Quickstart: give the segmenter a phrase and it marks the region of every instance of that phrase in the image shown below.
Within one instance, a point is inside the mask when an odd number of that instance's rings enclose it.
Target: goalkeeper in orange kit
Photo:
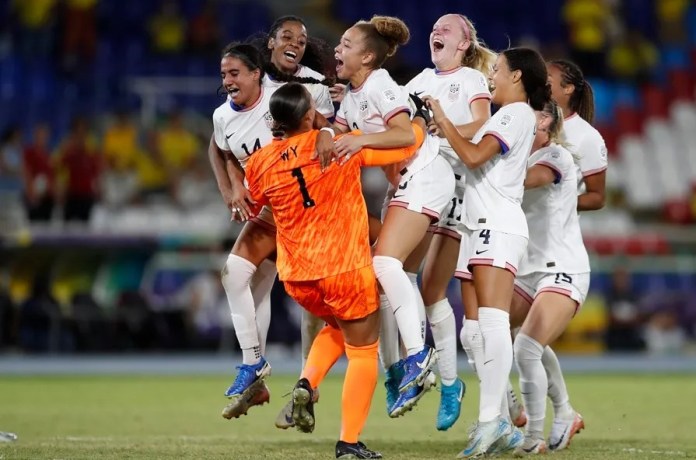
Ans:
[[[367,418],[378,375],[379,300],[368,235],[368,218],[360,181],[361,166],[380,166],[399,162],[413,155],[424,139],[424,128],[414,125],[417,141],[412,147],[393,149],[364,149],[342,164],[331,164],[325,171],[313,157],[318,131],[312,128],[315,112],[310,94],[301,84],[289,83],[276,90],[270,101],[270,112],[275,122],[275,136],[280,138],[252,155],[247,164],[246,175],[249,191],[258,206],[266,204],[272,207],[277,229],[277,269],[288,294],[313,314],[325,319],[328,324],[323,328],[314,341],[301,377],[293,391],[293,417],[298,430],[310,432],[314,429],[313,392],[332,366],[345,351],[349,361],[343,387],[341,432],[336,448],[336,458],[382,458],[379,453],[369,450],[358,438]]]

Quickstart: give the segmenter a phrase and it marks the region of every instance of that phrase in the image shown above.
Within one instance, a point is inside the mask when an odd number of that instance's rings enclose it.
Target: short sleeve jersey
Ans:
[[[608,165],[607,150],[601,134],[590,124],[576,113],[564,120],[564,130],[565,139],[569,150],[579,158],[578,165],[577,184],[579,193],[584,193],[584,178],[601,172],[606,170]]]
[[[318,162],[312,159],[318,131],[314,130],[287,139],[275,140],[252,158],[247,165],[246,176],[251,194],[259,204],[271,204],[277,229],[277,263],[280,279],[284,281],[304,281],[321,279],[368,266],[371,262],[366,205],[362,193],[360,178],[361,174],[360,167],[365,162],[364,150],[357,154],[344,165],[333,164],[322,173]]]
[[[585,273],[590,271],[589,260],[581,235],[577,210],[577,189],[576,166],[569,151],[558,145],[553,144],[538,150],[529,157],[528,166],[542,165],[549,168],[554,172],[556,179],[553,183],[525,191],[522,206],[529,225],[529,239],[526,256],[520,265],[518,274],[522,275],[537,272],[560,273]]]
[[[271,131],[273,124],[273,119],[269,111],[269,105],[270,99],[276,88],[262,86],[261,96],[254,104],[246,108],[237,107],[230,99],[226,101],[216,109],[213,115],[214,137],[217,146],[224,151],[230,151],[236,157],[243,168],[251,155],[262,147],[270,143],[273,138]]]
[[[490,101],[491,97],[487,81],[483,74],[477,70],[467,67],[460,67],[450,71],[441,72],[431,68],[425,69],[411,80],[405,87],[408,93],[412,93],[421,96],[428,95],[438,99],[445,113],[454,125],[463,125],[474,121],[470,106],[475,101],[481,99]],[[440,141],[440,151],[452,159],[461,161],[445,138]]]
[[[467,188],[464,198],[465,217],[464,224],[469,230],[488,229],[511,234],[528,237],[527,222],[521,207],[527,162],[535,134],[536,118],[533,109],[527,103],[517,102],[502,107],[481,127],[472,140],[477,145],[485,135],[492,135],[497,139],[503,151],[479,167],[470,171],[467,179]]]

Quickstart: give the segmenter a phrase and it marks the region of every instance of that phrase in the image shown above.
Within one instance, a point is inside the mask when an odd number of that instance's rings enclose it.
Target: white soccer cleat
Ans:
[[[580,431],[585,428],[585,425],[582,416],[574,410],[572,416],[566,419],[554,419],[551,429],[548,442],[548,446],[551,451],[559,451],[565,449],[570,443],[573,437]]]
[[[514,451],[514,455],[517,457],[522,457],[526,456],[539,454],[543,454],[547,452],[547,446],[545,441],[541,438],[537,438],[525,436],[524,441],[521,446],[517,447]]]

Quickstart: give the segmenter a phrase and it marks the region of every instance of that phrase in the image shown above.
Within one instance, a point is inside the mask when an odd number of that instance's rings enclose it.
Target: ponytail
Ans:
[[[590,124],[594,122],[595,109],[594,104],[594,96],[592,87],[585,79],[582,71],[578,65],[570,61],[561,59],[551,61],[550,64],[556,67],[560,70],[562,75],[561,82],[561,87],[565,87],[572,84],[574,88],[569,100],[569,106],[572,111],[576,113]]]
[[[487,77],[489,76],[492,71],[494,65],[497,58],[497,54],[485,46],[485,43],[477,37],[477,32],[472,21],[465,15],[457,14],[462,19],[465,38],[471,43],[465,52],[462,61],[462,65],[477,70]]]

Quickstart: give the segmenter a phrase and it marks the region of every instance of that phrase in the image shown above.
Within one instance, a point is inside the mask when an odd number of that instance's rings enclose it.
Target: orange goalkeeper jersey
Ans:
[[[413,146],[395,149],[363,149],[343,165],[333,164],[322,173],[317,160],[311,160],[319,130],[313,130],[287,139],[275,140],[249,158],[245,173],[250,193],[258,205],[271,204],[277,229],[277,266],[280,279],[284,281],[305,281],[322,279],[371,265],[367,212],[361,188],[360,166],[379,166],[404,160],[412,156],[423,141],[424,135],[421,129],[414,124],[417,140]]]

